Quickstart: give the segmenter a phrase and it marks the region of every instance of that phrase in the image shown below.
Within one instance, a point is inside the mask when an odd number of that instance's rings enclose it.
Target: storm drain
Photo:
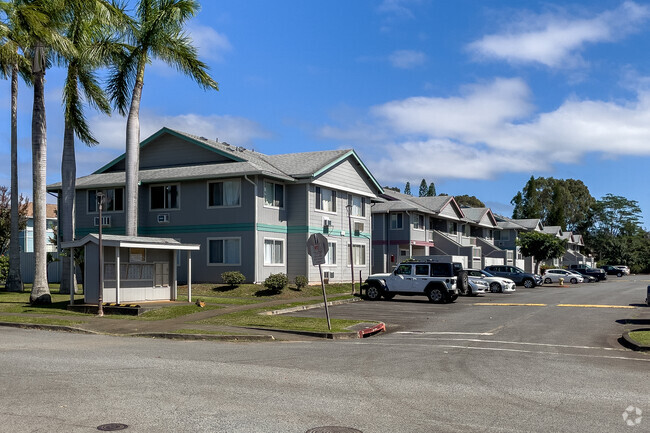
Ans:
[[[325,426],[321,427],[318,427],[310,429],[305,433],[362,433],[362,431],[354,428],[338,426]]]
[[[129,427],[127,426],[129,425],[118,423],[110,423],[108,424],[104,424],[97,427],[97,430],[102,431],[116,431],[123,430]]]

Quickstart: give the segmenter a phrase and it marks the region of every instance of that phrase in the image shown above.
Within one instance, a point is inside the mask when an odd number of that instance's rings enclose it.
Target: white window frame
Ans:
[[[404,223],[404,213],[402,212],[393,212],[395,213],[390,213],[389,222],[391,231],[392,230],[403,230],[404,226],[403,221]],[[402,216],[401,220],[401,225],[397,226],[397,216],[398,214]],[[396,226],[396,227],[393,227],[393,216],[395,216]]]
[[[242,246],[241,237],[207,237],[206,240],[207,247],[206,254],[206,258],[207,266],[218,266],[222,267],[227,266],[241,266],[241,256]],[[237,240],[239,243],[239,255],[237,263],[210,263],[210,242],[217,240]]]
[[[365,219],[366,215],[365,202],[366,202],[365,197],[358,195],[348,193],[347,200],[347,205],[351,206],[351,211],[350,216],[353,218],[361,218]],[[355,199],[360,201],[358,208],[359,214],[354,214],[352,211],[355,209],[354,204]]]
[[[213,209],[236,208],[241,207],[242,199],[242,186],[241,179],[235,178],[230,179],[226,179],[212,180],[206,183],[206,203],[208,209]],[[218,183],[224,183],[227,182],[239,182],[239,204],[235,205],[210,205],[211,196],[210,191],[210,185]],[[223,203],[223,196],[222,201]]]
[[[329,214],[336,215],[339,207],[336,202],[341,194],[335,190],[331,188],[327,188],[319,186],[316,186],[314,191],[315,203],[315,211],[317,212]],[[323,191],[329,191],[333,197],[332,196],[332,200],[334,211],[326,210],[323,209]],[[320,203],[319,200],[319,196],[318,191],[320,188]]]
[[[285,191],[286,189],[284,184],[277,182],[269,181],[264,179],[263,184],[262,192],[263,198],[263,206],[266,208],[280,209],[284,209],[285,205],[286,192]],[[266,184],[273,185],[273,200],[275,203],[275,196],[276,186],[279,185],[282,187],[282,206],[277,206],[270,204],[266,203]]]
[[[338,251],[338,242],[334,241],[328,239],[328,247],[329,247],[327,255],[325,256],[326,260],[326,262],[321,266],[327,266],[336,267],[337,265]],[[329,252],[333,250],[332,249],[334,250],[334,262],[329,264],[329,260],[331,256]]]
[[[367,265],[366,254],[367,256],[367,248],[366,244],[362,243],[354,243],[353,241],[352,245],[353,255],[352,253],[353,261],[355,257],[354,250],[355,247],[362,247],[363,249],[363,263],[354,263],[354,266],[361,266],[363,267]],[[348,263],[348,267],[350,267],[350,263]],[[349,243],[348,246],[349,248]]]
[[[153,184],[149,186],[149,211],[177,211],[181,210],[181,183],[163,183],[161,184]],[[178,192],[177,199],[178,207],[174,208],[167,207],[159,208],[152,208],[152,188],[159,187],[167,187],[169,186],[176,186]]]
[[[123,187],[114,187],[112,188],[91,188],[86,190],[86,215],[95,215],[99,213],[98,206],[96,200],[96,194],[95,197],[95,211],[89,211],[88,207],[90,199],[89,195],[90,191],[95,191],[95,194],[99,191],[105,193],[109,190],[114,190],[113,194],[115,197],[115,190],[122,189],[122,210],[114,210],[110,211],[102,209],[102,214],[124,213],[126,205],[125,188]]]
[[[263,250],[264,258],[263,256],[264,266],[284,266],[286,262],[286,244],[285,239],[279,238],[266,238],[266,236],[263,240]],[[266,245],[267,241],[272,241],[275,248],[275,242],[280,242],[282,246],[282,255],[280,263],[268,261],[266,254]]]

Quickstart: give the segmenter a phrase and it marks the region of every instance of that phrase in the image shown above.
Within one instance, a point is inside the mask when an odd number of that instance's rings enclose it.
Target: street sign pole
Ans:
[[[323,295],[328,328],[331,332],[331,326],[329,313],[328,308],[328,304],[324,282],[321,265],[319,263],[318,268],[319,266],[319,272],[320,276]]]

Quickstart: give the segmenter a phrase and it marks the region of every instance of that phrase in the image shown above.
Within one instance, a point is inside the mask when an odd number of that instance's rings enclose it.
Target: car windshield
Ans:
[[[495,276],[486,271],[483,271],[481,272],[483,276],[488,277],[493,277]]]

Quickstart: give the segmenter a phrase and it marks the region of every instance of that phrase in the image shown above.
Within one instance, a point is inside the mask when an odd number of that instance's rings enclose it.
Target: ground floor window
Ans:
[[[169,286],[169,263],[155,263],[154,266],[155,267],[154,284],[156,286]]]
[[[325,265],[335,265],[336,263],[336,243],[334,242],[328,242],[328,252],[325,257]]]
[[[284,258],[283,251],[284,241],[277,239],[264,239],[264,265],[280,265],[284,263]]]
[[[223,264],[236,265],[240,265],[240,250],[241,252],[240,244],[241,242],[239,238],[208,238],[208,264],[219,265]]]
[[[353,261],[354,265],[365,265],[366,263],[366,246],[364,245],[359,244],[357,245],[353,245]]]

